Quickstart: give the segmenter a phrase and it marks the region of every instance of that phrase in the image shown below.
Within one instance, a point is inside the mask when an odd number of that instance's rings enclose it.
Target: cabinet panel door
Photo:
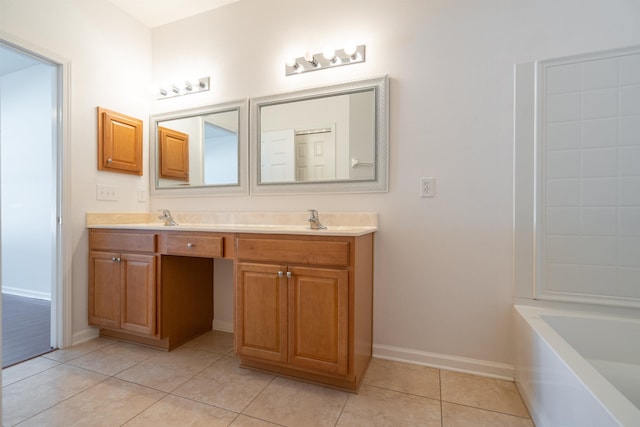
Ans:
[[[91,251],[89,259],[89,302],[88,317],[90,325],[112,328],[120,328],[120,264],[118,260],[121,254],[105,252]]]
[[[344,270],[298,267],[288,267],[291,274],[288,284],[289,288],[289,363],[295,366],[324,373],[343,375],[347,374],[348,368],[348,272]]]
[[[238,263],[236,274],[236,323],[235,327],[237,352],[241,355],[277,362],[286,362],[287,336],[287,293],[286,278],[284,277],[285,267],[274,265],[243,263]]]
[[[189,181],[189,135],[172,129],[162,127],[158,127],[159,151],[160,178]]]
[[[138,175],[143,175],[142,144],[143,121],[138,119],[106,109],[98,107],[98,169],[116,172],[130,173]]]
[[[149,335],[155,335],[156,331],[156,257],[152,255],[122,254],[121,259],[122,276],[120,289],[121,297],[121,329],[137,333]]]

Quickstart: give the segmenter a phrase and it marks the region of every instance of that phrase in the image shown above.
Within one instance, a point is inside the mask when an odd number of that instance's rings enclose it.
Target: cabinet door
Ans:
[[[292,277],[288,280],[289,312],[289,335],[289,364],[302,368],[330,374],[343,375],[348,373],[348,270],[300,267],[288,267]]]
[[[120,328],[120,253],[90,251],[89,274],[89,308],[88,313],[89,323],[96,326],[112,328]]]
[[[138,119],[103,108],[98,107],[98,169],[107,171],[129,173],[139,175],[143,175],[142,146],[143,121]]]
[[[285,272],[286,268],[278,265],[266,264],[238,263],[236,273],[236,323],[235,327],[237,352],[241,355],[276,362],[286,362],[287,338],[287,290]]]
[[[189,181],[189,135],[172,129],[162,127],[158,127],[159,152],[160,178]]]
[[[156,331],[156,257],[152,255],[122,254],[121,259],[121,278],[120,282],[121,310],[120,326],[122,330],[154,336]]]

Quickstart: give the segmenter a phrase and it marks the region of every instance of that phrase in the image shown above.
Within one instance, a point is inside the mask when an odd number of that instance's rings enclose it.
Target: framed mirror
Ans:
[[[150,119],[151,171],[151,184],[152,194],[160,195],[209,194],[248,194],[248,139],[247,100],[226,103],[156,115]]]
[[[250,104],[251,193],[259,194],[341,192],[388,192],[388,76],[375,78],[251,99]]]

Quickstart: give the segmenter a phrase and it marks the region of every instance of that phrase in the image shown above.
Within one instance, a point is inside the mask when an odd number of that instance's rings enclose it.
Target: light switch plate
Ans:
[[[420,197],[426,198],[429,197],[435,197],[435,177],[421,177],[420,180]]]
[[[112,201],[116,201],[119,199],[118,190],[116,186],[105,185],[101,184],[96,184],[96,200]]]

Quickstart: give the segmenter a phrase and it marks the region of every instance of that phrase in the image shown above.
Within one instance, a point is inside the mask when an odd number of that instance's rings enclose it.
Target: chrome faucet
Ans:
[[[177,226],[178,224],[172,217],[171,213],[168,209],[164,209],[163,211],[162,209],[162,215],[157,218],[161,219],[163,221],[165,226]]]
[[[309,213],[310,211],[310,216],[308,219],[310,226],[311,229],[326,229],[327,227],[321,224],[319,220],[318,211],[314,209],[308,210]]]

